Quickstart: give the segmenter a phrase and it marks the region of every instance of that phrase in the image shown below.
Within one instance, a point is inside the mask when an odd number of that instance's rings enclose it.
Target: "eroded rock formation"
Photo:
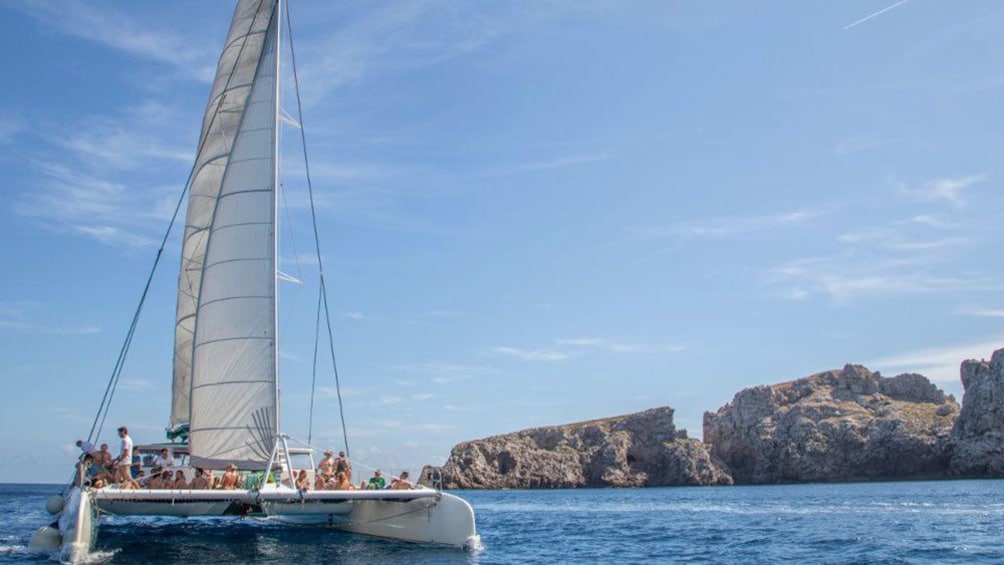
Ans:
[[[947,396],[921,375],[907,374],[886,378],[859,365],[848,365],[839,371],[828,371],[797,380],[769,386],[758,386],[738,392],[731,402],[714,413],[706,412],[704,418],[704,438],[712,454],[727,465],[736,483],[743,484],[919,478],[934,478],[946,475],[951,452],[950,441],[954,422],[960,408],[953,397]]]
[[[952,475],[970,477],[1004,477],[1004,348],[994,352],[990,361],[964,361],[961,368],[961,378],[964,391],[962,410],[953,430],[951,468]]]
[[[420,480],[428,484],[435,473],[441,473],[444,488],[498,489],[503,488],[542,488],[611,487],[732,484],[731,478],[713,459],[700,440],[687,439],[685,431],[677,431],[673,422],[673,408],[665,407],[622,416],[567,425],[543,427],[457,444],[443,468],[425,466]]]

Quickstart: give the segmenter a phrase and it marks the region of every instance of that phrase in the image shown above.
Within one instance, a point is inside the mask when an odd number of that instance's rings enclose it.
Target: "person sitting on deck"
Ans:
[[[127,475],[125,476],[120,476],[118,479],[118,485],[119,489],[124,490],[135,490],[141,488],[138,482],[131,478],[132,477]]]
[[[323,453],[325,457],[319,462],[318,469],[325,480],[331,477],[336,473],[336,461],[333,456],[333,452],[331,450],[327,450]]]
[[[173,470],[175,465],[174,458],[170,456],[167,447],[160,450],[160,455],[155,458],[153,464],[156,467],[160,467],[161,469],[169,472]]]
[[[152,489],[160,489],[165,488],[162,474],[156,471],[156,468],[147,479],[145,484],[145,488]]]
[[[336,472],[335,479],[335,483],[332,490],[352,490],[356,488],[352,485],[345,472]]]
[[[326,487],[326,481],[319,468],[315,473],[314,490],[324,490]]]
[[[220,483],[220,488],[224,490],[234,490],[237,488],[240,477],[237,471],[237,467],[232,463],[228,465]]]
[[[198,490],[204,490],[212,488],[212,476],[210,471],[208,475],[202,468],[196,468],[194,477],[191,483],[191,489]]]
[[[105,443],[100,446],[100,450],[93,454],[94,456],[94,463],[99,466],[111,471],[114,466],[112,453],[110,453],[108,444]]]
[[[102,467],[95,464],[93,455],[87,454],[84,458],[78,465],[78,485],[83,486],[89,485],[95,488],[101,488],[107,485],[112,476]]]
[[[190,488],[187,482],[183,471],[179,469],[175,473],[174,480],[171,486],[172,489],[181,490]]]
[[[302,491],[306,491],[310,489],[310,482],[309,478],[305,469],[301,469],[298,474],[295,483],[295,488]]]
[[[408,471],[402,471],[399,477],[392,480],[391,485],[391,489],[398,490],[404,490],[411,489],[412,485],[408,479],[409,476]]]
[[[344,451],[340,451],[335,466],[335,472],[343,472],[346,474],[346,478],[351,482],[352,478],[352,470],[351,465],[348,460]]]
[[[134,479],[140,486],[142,488],[147,488],[148,480],[149,480],[145,473],[144,469],[140,469],[137,473],[137,475]]]
[[[385,479],[382,476],[382,472],[378,469],[374,472],[374,476],[370,478],[367,484],[366,488],[369,490],[373,490],[384,489],[386,485]]]

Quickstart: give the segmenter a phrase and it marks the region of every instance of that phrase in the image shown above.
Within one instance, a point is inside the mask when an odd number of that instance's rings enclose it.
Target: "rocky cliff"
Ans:
[[[972,477],[1004,477],[1004,348],[994,352],[989,363],[985,361],[965,361],[961,368],[961,378],[964,390],[962,410],[953,430],[952,445],[951,471],[953,475]]]
[[[848,365],[839,371],[828,371],[797,380],[769,386],[759,386],[739,392],[728,405],[704,416],[704,438],[714,456],[725,462],[737,484],[750,484],[916,478],[934,478],[946,475],[951,454],[951,435],[960,408],[953,397],[947,396],[922,376],[908,373],[887,379],[861,366]]]
[[[427,485],[437,473],[441,473],[444,487],[471,489],[613,487],[732,484],[732,479],[713,459],[699,440],[687,439],[685,431],[677,431],[673,422],[673,408],[665,407],[622,416],[567,425],[536,428],[457,444],[443,468],[425,466],[419,479]]]

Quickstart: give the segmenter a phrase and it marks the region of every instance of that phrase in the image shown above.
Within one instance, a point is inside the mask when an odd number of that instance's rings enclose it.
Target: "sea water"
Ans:
[[[103,518],[93,558],[96,563],[460,563],[481,564],[524,563],[934,563],[1004,563],[1004,480],[733,487],[523,491],[460,491],[474,508],[484,548],[475,553],[374,539],[315,527],[284,526],[254,519]],[[36,528],[51,521],[44,509],[45,499],[60,489],[52,485],[0,485],[0,562],[30,563],[51,562],[52,557],[27,551],[28,540]]]

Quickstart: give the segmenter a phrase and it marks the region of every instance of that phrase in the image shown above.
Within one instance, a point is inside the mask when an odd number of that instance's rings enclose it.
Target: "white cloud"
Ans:
[[[416,365],[396,365],[390,368],[398,372],[405,372],[415,376],[405,381],[409,386],[418,383],[426,383],[445,384],[457,381],[489,376],[499,373],[498,369],[489,366],[442,363],[428,363]]]
[[[978,317],[990,317],[995,318],[1000,317],[1004,317],[1004,308],[985,308],[968,306],[957,308],[953,313],[956,315]]]
[[[555,362],[565,360],[569,358],[569,354],[560,351],[544,349],[528,350],[505,346],[500,346],[493,349],[495,353],[502,354],[526,361],[534,361]]]
[[[807,210],[796,210],[791,212],[764,216],[722,218],[679,222],[674,224],[631,228],[630,232],[644,237],[655,238],[692,239],[721,239],[738,238],[779,229],[803,225],[822,215],[821,211]]]
[[[100,328],[93,326],[73,326],[69,327],[57,326],[48,326],[14,320],[0,320],[0,330],[8,330],[22,333],[50,335],[85,335],[100,333]]]
[[[153,384],[149,381],[141,379],[124,379],[117,385],[119,389],[126,391],[146,391],[154,388]]]
[[[865,364],[871,368],[887,372],[913,372],[921,374],[936,382],[959,382],[961,361],[969,359],[988,359],[992,352],[1004,346],[1004,335],[972,343],[912,351],[876,359]]]
[[[573,338],[557,339],[556,344],[560,346],[564,346],[580,348],[593,348],[621,354],[638,353],[679,352],[686,349],[684,346],[664,344],[638,343],[633,343],[593,337],[594,338]]]
[[[200,46],[190,38],[184,37],[155,28],[147,28],[124,14],[113,11],[107,4],[96,5],[72,0],[37,0],[32,2],[16,3],[12,5],[44,24],[61,33],[105,45],[135,56],[169,64],[186,74],[207,82],[211,81],[215,72],[216,50],[208,41]]]
[[[946,178],[930,180],[919,187],[913,188],[894,178],[890,178],[890,183],[901,193],[913,199],[921,201],[930,201],[945,200],[955,207],[960,208],[964,206],[966,202],[962,192],[971,187],[986,181],[988,176],[983,174],[954,178]]]
[[[360,320],[364,318],[363,313],[359,312],[351,311],[342,313],[343,317],[350,319],[356,320]]]
[[[891,294],[919,294],[957,292],[992,291],[1004,289],[1004,284],[987,277],[973,276],[943,276],[932,273],[927,265],[920,260],[890,259],[846,254],[833,257],[799,259],[772,269],[768,274],[769,280],[787,287],[784,294],[790,298],[800,300],[811,294],[823,294],[838,302],[843,302],[866,295]]]

